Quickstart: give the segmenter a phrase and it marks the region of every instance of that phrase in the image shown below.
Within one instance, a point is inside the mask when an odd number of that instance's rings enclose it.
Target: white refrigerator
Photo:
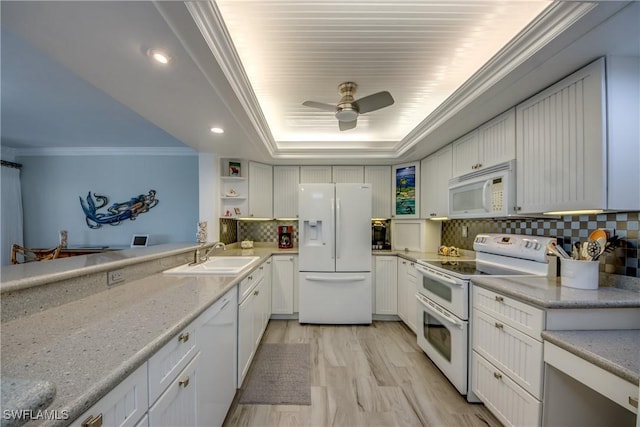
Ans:
[[[370,184],[337,183],[339,184],[299,184],[299,319],[300,323],[337,324],[370,324],[372,320],[371,234],[372,192]]]

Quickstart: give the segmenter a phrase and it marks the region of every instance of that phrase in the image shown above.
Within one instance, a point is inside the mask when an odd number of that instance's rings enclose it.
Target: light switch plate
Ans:
[[[117,269],[119,270],[115,270],[107,272],[108,285],[112,285],[121,282],[125,280],[124,270],[122,269]]]

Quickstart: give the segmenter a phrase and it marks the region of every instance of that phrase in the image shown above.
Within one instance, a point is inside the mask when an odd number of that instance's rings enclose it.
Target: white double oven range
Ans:
[[[506,234],[478,234],[474,240],[475,260],[458,260],[454,258],[443,261],[440,256],[439,260],[420,259],[415,266],[419,274],[416,296],[417,300],[417,336],[418,344],[461,394],[466,395],[469,402],[479,400],[471,393],[469,381],[471,377],[469,357],[470,343],[469,334],[470,328],[470,281],[474,276],[483,275],[506,276],[556,275],[556,259],[548,257],[546,247],[549,242],[555,242],[556,238]]]

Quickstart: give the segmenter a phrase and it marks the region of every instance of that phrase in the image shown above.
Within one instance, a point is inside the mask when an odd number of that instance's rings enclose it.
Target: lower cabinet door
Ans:
[[[255,299],[253,295],[249,295],[238,307],[238,356],[237,387],[240,388],[245,377],[253,357],[254,345],[254,323]]]
[[[148,407],[148,392],[147,363],[144,363],[87,411],[73,422],[72,427],[81,426],[90,420],[101,420],[102,425],[107,426],[132,427],[144,417]]]
[[[474,351],[473,355],[472,376],[472,390],[492,413],[506,426],[541,426],[542,403],[519,386],[506,375]]]
[[[193,426],[198,425],[197,414],[197,374],[199,369],[200,357],[200,353],[198,353],[170,385],[167,389],[149,410],[149,425],[154,427],[163,426],[171,427],[176,426]]]

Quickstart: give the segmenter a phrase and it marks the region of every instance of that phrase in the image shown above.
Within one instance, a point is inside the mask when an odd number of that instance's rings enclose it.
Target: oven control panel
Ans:
[[[542,262],[546,261],[547,245],[552,242],[556,242],[556,238],[551,237],[509,234],[497,234],[490,233],[486,234],[479,234],[475,237],[474,242],[473,249],[477,252],[514,257]]]

